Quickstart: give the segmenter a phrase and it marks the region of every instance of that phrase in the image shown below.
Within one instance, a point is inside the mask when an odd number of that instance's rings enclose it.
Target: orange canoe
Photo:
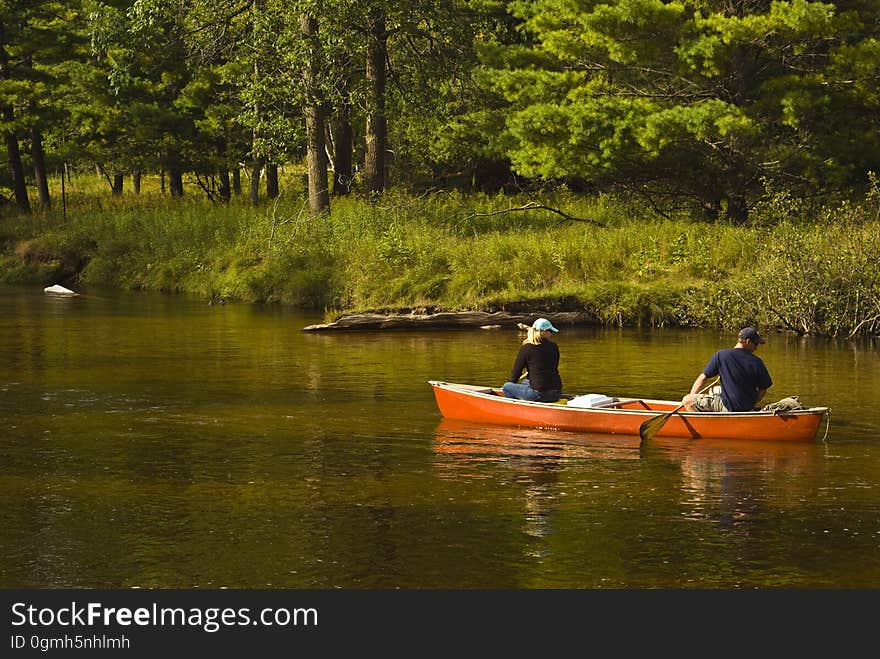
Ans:
[[[623,398],[617,399],[600,407],[576,407],[558,403],[542,403],[505,398],[499,388],[430,381],[439,410],[445,418],[501,425],[638,436],[641,423],[659,413],[671,411],[680,405],[680,401]],[[830,410],[825,406],[781,413],[767,412],[676,412],[657,433],[656,437],[797,441],[814,441],[822,419]]]

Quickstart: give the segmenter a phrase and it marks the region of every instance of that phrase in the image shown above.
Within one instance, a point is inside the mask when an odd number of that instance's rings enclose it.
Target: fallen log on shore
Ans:
[[[530,324],[538,317],[548,318],[556,327],[591,324],[595,320],[584,311],[566,312],[534,312],[529,314],[502,312],[443,312],[431,314],[381,314],[371,313],[344,315],[330,323],[305,326],[302,331],[357,330],[395,329],[482,328],[488,329],[508,327],[512,328]]]

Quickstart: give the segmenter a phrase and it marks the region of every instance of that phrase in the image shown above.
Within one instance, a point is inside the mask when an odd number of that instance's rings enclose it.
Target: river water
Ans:
[[[40,290],[6,289],[0,296],[0,587],[181,588],[877,588],[880,584],[880,427],[880,366],[876,345],[770,335],[759,351],[775,381],[767,400],[798,394],[804,403],[832,407],[827,437],[803,444],[658,440],[640,451],[638,439],[483,426],[441,421],[427,380],[501,385],[510,368],[521,337],[514,329],[311,333],[300,330],[322,318],[285,309],[233,304],[209,306],[205,300],[140,293],[97,292],[70,299],[45,296]],[[563,327],[556,338],[562,353],[561,371],[567,392],[680,399],[713,351],[734,344],[730,336],[703,330],[624,330]]]

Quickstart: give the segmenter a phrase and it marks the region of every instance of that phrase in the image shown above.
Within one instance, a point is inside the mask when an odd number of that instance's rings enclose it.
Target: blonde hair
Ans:
[[[542,335],[542,331],[530,326],[528,329],[526,338],[523,342],[524,346],[526,344],[538,345],[541,344],[543,339]]]

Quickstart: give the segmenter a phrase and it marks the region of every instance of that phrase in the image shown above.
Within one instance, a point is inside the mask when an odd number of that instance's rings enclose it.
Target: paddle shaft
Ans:
[[[663,427],[670,417],[680,411],[686,405],[682,403],[670,411],[662,413],[645,421],[640,425],[639,432],[641,442],[649,440]],[[714,386],[721,378],[717,376],[714,380],[697,392],[698,394],[706,392]]]

